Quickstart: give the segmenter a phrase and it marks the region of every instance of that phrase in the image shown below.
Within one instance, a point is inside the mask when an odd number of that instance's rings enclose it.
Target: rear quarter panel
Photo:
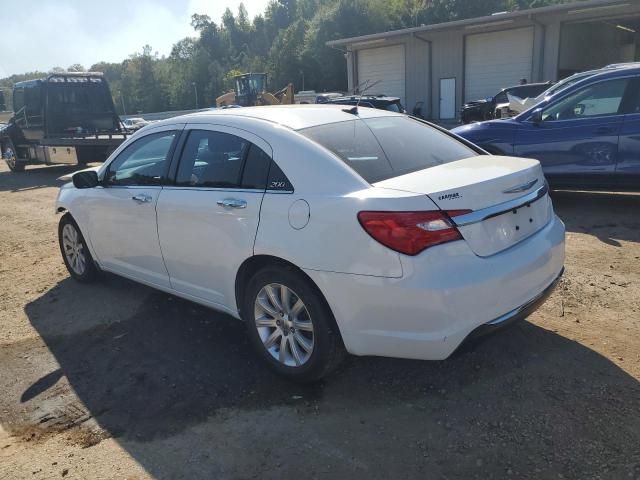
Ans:
[[[370,187],[363,190],[345,194],[302,193],[286,194],[267,193],[263,200],[258,231],[255,246],[255,254],[273,255],[284,259],[304,269],[384,277],[401,277],[403,273],[398,253],[382,245],[369,236],[359,223],[357,213],[363,210],[391,210],[404,211],[438,209],[426,195]],[[298,200],[304,200],[309,206],[308,223],[302,228],[294,228],[290,222],[290,209]]]

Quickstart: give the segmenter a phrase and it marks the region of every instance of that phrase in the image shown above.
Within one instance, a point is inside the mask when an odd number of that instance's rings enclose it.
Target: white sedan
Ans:
[[[298,380],[315,380],[329,371],[345,353],[435,360],[447,358],[466,339],[501,327],[529,314],[542,303],[563,271],[565,228],[553,209],[539,162],[529,159],[491,156],[450,133],[412,117],[381,110],[325,105],[304,105],[208,111],[170,119],[145,127],[120,146],[100,168],[76,173],[61,189],[57,201],[61,253],[72,277],[82,282],[91,280],[102,269],[230,314],[246,322],[251,340],[265,360],[280,373]]]

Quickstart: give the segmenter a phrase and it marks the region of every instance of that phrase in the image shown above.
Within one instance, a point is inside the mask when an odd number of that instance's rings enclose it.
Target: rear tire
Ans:
[[[60,249],[65,264],[71,276],[76,280],[82,283],[89,283],[96,279],[98,271],[84,238],[77,224],[68,212],[60,219],[58,231]]]
[[[242,307],[243,315],[250,339],[260,356],[278,373],[292,380],[300,382],[313,382],[325,376],[341,362],[345,355],[345,350],[332,313],[321,294],[313,283],[301,273],[292,268],[272,266],[259,270],[249,281]]]

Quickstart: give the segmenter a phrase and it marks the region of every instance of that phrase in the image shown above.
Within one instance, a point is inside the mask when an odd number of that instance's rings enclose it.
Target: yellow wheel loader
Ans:
[[[236,89],[233,91],[223,94],[216,99],[216,105],[218,108],[232,105],[247,106],[274,105],[288,105],[294,103],[294,88],[291,82],[284,88],[274,93],[270,93],[266,91],[266,85],[267,75],[264,73],[247,73],[234,77]]]

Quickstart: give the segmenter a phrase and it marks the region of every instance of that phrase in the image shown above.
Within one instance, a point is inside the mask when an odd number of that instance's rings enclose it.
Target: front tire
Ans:
[[[69,213],[67,213],[60,219],[58,231],[60,249],[65,264],[71,276],[76,280],[83,283],[88,283],[94,280],[97,274],[97,268],[90,253],[86,243],[78,226]]]
[[[310,382],[320,379],[338,365],[344,356],[344,348],[331,311],[315,285],[301,273],[292,268],[282,267],[267,267],[257,272],[250,280],[243,304],[243,314],[251,341],[261,357],[278,373],[292,380],[303,382]]]
[[[18,159],[16,149],[10,139],[5,143],[3,143],[1,153],[7,165],[12,172],[24,172],[26,164]]]

